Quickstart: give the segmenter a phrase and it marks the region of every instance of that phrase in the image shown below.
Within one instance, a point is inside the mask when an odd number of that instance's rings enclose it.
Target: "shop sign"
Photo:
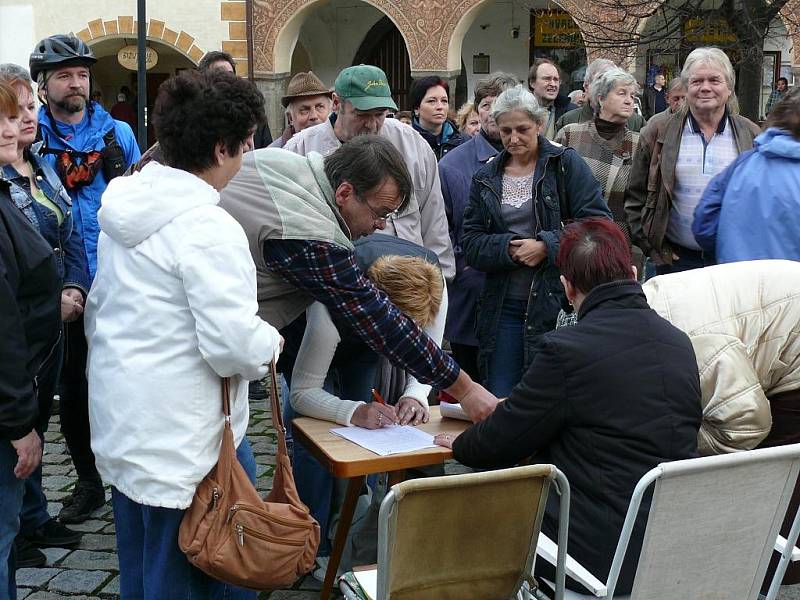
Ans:
[[[687,19],[684,23],[684,37],[686,42],[697,44],[712,45],[718,44],[735,43],[737,39],[725,17],[714,19],[713,18],[697,18]]]
[[[534,46],[539,47],[550,47],[571,48],[577,46],[582,46],[582,42],[580,30],[568,13],[561,11],[535,11],[534,38]]]
[[[134,71],[138,69],[138,47],[135,45],[128,45],[119,50],[117,57],[119,64],[125,68]],[[158,55],[156,51],[150,47],[146,47],[146,54],[145,61],[146,69],[149,70],[158,64]]]

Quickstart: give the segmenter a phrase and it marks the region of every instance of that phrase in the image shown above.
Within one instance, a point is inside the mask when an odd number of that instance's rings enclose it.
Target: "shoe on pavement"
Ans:
[[[16,569],[25,568],[41,567],[45,565],[47,561],[45,554],[40,550],[34,546],[25,538],[21,536],[17,536],[14,541],[16,552]]]
[[[38,547],[53,547],[66,548],[77,545],[81,539],[82,533],[69,529],[56,520],[51,518],[51,519],[25,536],[30,543]]]
[[[254,380],[249,383],[249,387],[248,392],[249,399],[258,400],[264,400],[267,398],[267,394],[265,386],[263,381],[258,380]]]
[[[94,511],[105,504],[105,492],[101,482],[79,480],[74,488],[70,501],[65,503],[60,512],[58,519],[63,523],[72,524],[81,523],[89,519]]]

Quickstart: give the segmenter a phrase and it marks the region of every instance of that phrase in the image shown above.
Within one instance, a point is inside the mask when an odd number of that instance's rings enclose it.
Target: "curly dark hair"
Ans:
[[[197,173],[205,170],[213,165],[215,145],[222,142],[230,155],[237,155],[241,145],[265,119],[263,96],[253,83],[227,72],[213,71],[186,71],[165,81],[159,88],[154,110],[153,120],[157,137],[167,165],[176,168]]]

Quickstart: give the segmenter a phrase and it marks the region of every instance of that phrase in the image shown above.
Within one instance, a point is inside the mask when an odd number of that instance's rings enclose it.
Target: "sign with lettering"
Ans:
[[[534,11],[534,46],[539,47],[551,47],[570,48],[583,45],[580,30],[568,13],[561,11]]]
[[[725,18],[702,18],[697,18],[687,19],[684,23],[684,35],[685,41],[691,43],[712,45],[717,44],[735,43],[737,39],[729,24]]]
[[[117,58],[120,65],[127,69],[136,71],[138,67],[138,49],[136,45],[128,45],[118,51]],[[156,51],[150,47],[146,47],[145,65],[147,70],[152,69],[158,62],[158,55]]]

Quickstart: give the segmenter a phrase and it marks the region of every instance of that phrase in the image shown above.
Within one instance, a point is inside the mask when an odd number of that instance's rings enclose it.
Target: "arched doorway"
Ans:
[[[137,74],[135,70],[130,70],[122,66],[118,59],[118,51],[127,46],[136,46],[136,36],[126,36],[116,35],[88,42],[98,61],[92,69],[92,91],[100,91],[102,95],[102,103],[107,110],[111,110],[123,89],[130,92],[130,97],[126,97],[126,102],[136,107]],[[147,73],[147,102],[148,114],[152,110],[160,84],[171,76],[185,69],[195,68],[195,62],[173,46],[149,38],[146,45],[157,53],[158,61]],[[148,146],[155,141],[152,123],[148,123]]]
[[[412,82],[409,58],[405,42],[400,32],[391,20],[384,16],[368,32],[353,59],[352,64],[371,64],[380,67],[387,75],[394,98],[400,110],[410,110],[408,95]]]

